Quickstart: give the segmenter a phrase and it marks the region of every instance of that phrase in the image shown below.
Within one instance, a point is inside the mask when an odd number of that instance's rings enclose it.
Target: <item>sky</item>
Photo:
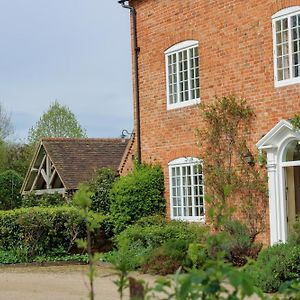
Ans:
[[[129,29],[129,11],[121,7],[116,0],[0,0],[0,103],[11,117],[14,128],[14,134],[9,139],[19,142],[26,142],[28,131],[56,99],[60,104],[68,106],[75,115],[82,127],[86,129],[88,137],[118,137],[124,128],[132,132],[133,122],[130,34]]]

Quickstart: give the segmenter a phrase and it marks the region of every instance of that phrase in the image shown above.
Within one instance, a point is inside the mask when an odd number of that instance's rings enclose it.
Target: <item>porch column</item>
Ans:
[[[267,166],[268,176],[269,198],[269,207],[270,229],[270,241],[271,245],[272,245],[279,242],[280,231],[279,224],[280,223],[278,218],[279,214],[279,207],[277,191],[277,170],[276,157],[274,153],[274,149],[268,149],[267,152]]]

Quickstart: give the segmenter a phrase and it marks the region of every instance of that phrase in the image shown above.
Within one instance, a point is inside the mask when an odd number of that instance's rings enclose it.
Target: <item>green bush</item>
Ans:
[[[29,193],[31,194],[24,195],[22,198],[22,207],[30,207],[39,206],[44,207],[53,206],[57,206],[66,205],[67,200],[63,197],[63,195],[58,193],[50,194],[46,193],[41,195],[37,195],[33,193]]]
[[[222,253],[225,260],[230,262],[236,266],[242,266],[246,264],[249,258],[256,259],[258,254],[261,249],[262,245],[260,243],[256,243],[251,235],[250,231],[246,225],[237,220],[226,221],[223,225],[223,231],[217,233],[212,235],[208,238],[206,244],[207,250],[207,254],[212,260]]]
[[[22,185],[23,179],[18,173],[12,170],[8,170],[0,174],[0,210],[7,210],[16,208],[20,206],[21,204],[21,199],[20,190]]]
[[[165,209],[164,188],[164,180],[163,173],[160,167],[158,166],[141,165],[136,167],[132,172],[125,176],[121,177],[114,183],[110,194],[111,202],[111,214],[114,221],[114,231],[118,233],[125,229],[128,225],[132,224],[143,217],[158,214],[164,214]]]
[[[175,221],[168,221],[158,216],[151,216],[147,223],[147,218],[143,218],[135,224],[130,226],[118,235],[115,239],[117,247],[116,256],[120,253],[127,253],[126,257],[128,257],[130,269],[135,269],[143,266],[144,271],[156,272],[158,270],[162,260],[166,261],[164,268],[160,273],[167,273],[171,270],[173,271],[175,267],[182,264],[187,254],[188,245],[191,243],[203,243],[207,235],[207,228],[198,224],[190,224],[185,222]],[[168,250],[172,248],[172,252]]]
[[[191,266],[191,262],[187,259],[187,254],[190,242],[191,241],[185,240],[170,240],[162,244],[162,246],[155,248],[150,252],[146,258],[144,264],[143,262],[142,268],[143,272],[156,274],[165,275],[173,273],[181,266]]]
[[[300,246],[288,243],[286,244],[278,244],[268,248],[261,251],[256,262],[254,264],[247,267],[246,270],[252,277],[254,279],[254,283],[259,287],[265,292],[276,292],[279,288],[281,284],[285,282],[300,277]]]
[[[115,171],[109,168],[102,168],[98,170],[97,169],[97,174],[93,177],[89,183],[89,188],[92,193],[93,193],[92,200],[91,209],[94,211],[99,212],[105,215],[109,214],[110,208],[110,201],[109,194],[112,187],[113,182],[115,181],[117,175]]]
[[[248,258],[256,259],[263,245],[255,242],[248,227],[244,224],[237,220],[231,220],[224,223],[224,230],[228,235],[229,240],[227,252],[225,250],[226,257],[230,262],[237,266],[241,266],[246,264]]]
[[[296,244],[296,245],[300,245],[300,218],[298,215],[293,225],[293,228],[291,233],[289,237],[289,243]]]
[[[13,249],[22,249],[26,254],[28,260],[32,260],[36,256],[46,255],[54,252],[58,250],[69,253],[76,250],[75,243],[75,239],[85,237],[85,219],[76,207],[61,206],[59,207],[40,207],[24,208],[6,211],[0,211],[0,249],[4,251],[9,251]]]

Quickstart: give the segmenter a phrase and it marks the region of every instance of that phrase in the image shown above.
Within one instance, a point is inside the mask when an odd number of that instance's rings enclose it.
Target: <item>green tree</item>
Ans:
[[[10,143],[5,143],[1,146],[0,144],[0,154],[1,156],[3,152],[3,156],[1,158],[0,168],[4,171],[7,170],[13,170],[20,174],[23,177],[25,177],[27,171],[32,157],[31,147],[30,146],[26,144]]]
[[[86,137],[86,132],[80,125],[77,120],[75,116],[70,110],[67,106],[60,105],[56,100],[53,104],[51,104],[47,112],[44,113],[36,124],[29,131],[28,138],[29,144],[34,144],[44,137],[54,137],[77,138]]]
[[[23,180],[23,178],[16,172],[12,170],[8,170],[0,174],[0,209],[3,210],[13,209],[21,205],[21,198],[20,191]]]
[[[0,140],[3,140],[13,133],[13,127],[10,116],[7,114],[3,107],[1,103],[0,104]]]

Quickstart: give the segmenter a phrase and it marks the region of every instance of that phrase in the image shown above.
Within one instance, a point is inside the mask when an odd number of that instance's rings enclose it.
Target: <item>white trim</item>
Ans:
[[[287,146],[291,141],[300,140],[300,133],[294,129],[290,122],[285,120],[281,120],[256,144],[259,150],[264,150],[267,154],[267,167],[268,175],[269,197],[270,236],[271,245],[281,242],[286,242],[288,237],[287,215],[286,206],[285,183],[285,168],[291,166],[300,166],[300,161],[291,161],[287,162],[283,161]]]
[[[199,104],[200,102],[200,98],[195,99],[189,100],[182,102],[170,104],[171,103],[167,102],[167,110],[171,110],[185,107]]]
[[[200,163],[204,162],[198,158],[192,157],[180,157],[182,158],[175,159],[169,162],[168,165],[168,166],[183,165],[199,163]]]
[[[291,17],[295,15],[300,13],[300,6],[293,6],[281,10],[276,13],[272,16],[272,24],[273,46],[273,57],[274,79],[274,84],[275,88],[277,88],[291,85],[300,83],[300,76],[296,77],[292,77],[293,75],[292,52],[292,48],[291,29],[292,27],[290,23],[291,23]],[[289,68],[289,72],[290,78],[288,79],[284,79],[279,81],[277,77],[278,68],[277,63],[277,55],[276,32],[276,22],[286,18],[287,18],[288,22],[288,48]]]
[[[193,167],[193,166],[198,164],[202,164],[203,161],[197,158],[191,157],[183,157],[173,160],[168,163],[169,179],[169,184],[170,198],[169,196],[170,204],[170,218],[174,220],[186,221],[191,222],[199,222],[204,223],[205,221],[205,202],[204,197],[205,193],[204,188],[205,190],[204,182],[202,183],[203,193],[203,216],[183,216],[183,212],[182,210],[181,216],[174,216],[173,211],[173,205],[172,200],[173,194],[172,187],[173,189],[172,182],[172,168],[177,167],[189,166]],[[195,207],[194,202],[194,191],[192,187],[192,193],[193,197],[192,201],[192,205],[193,209]],[[182,175],[180,175],[180,187],[182,187],[183,186],[182,181]],[[193,182],[193,172],[192,170],[191,177],[192,175],[191,184],[193,188]],[[202,181],[204,181],[203,175],[203,171],[202,174]],[[183,202],[182,203],[182,209],[183,207]],[[182,198],[181,201],[183,201],[184,200]]]
[[[197,46],[199,45],[199,42],[195,40],[185,40],[187,41],[180,42],[172,46],[165,51],[164,54],[167,55],[171,54],[175,52],[183,50],[190,47]]]
[[[166,96],[167,110],[171,110],[199,104],[200,102],[200,59],[199,42],[195,40],[188,40],[181,42],[174,45],[169,48],[164,52],[165,56],[165,66],[166,86]],[[198,47],[198,58],[199,66],[198,64],[199,76],[199,98],[191,99],[190,76],[190,63],[188,58],[188,86],[189,100],[184,101],[180,102],[179,79],[179,68],[178,53],[193,47]],[[176,84],[177,88],[176,94],[177,96],[177,103],[170,103],[169,94],[170,94],[169,85],[169,79],[168,60],[168,56],[173,55],[171,54],[176,54],[176,58],[177,80]]]
[[[292,7],[285,8],[279,11],[272,15],[272,19],[275,19],[285,17],[287,15],[292,14],[298,11],[300,11],[300,6],[290,6]]]

